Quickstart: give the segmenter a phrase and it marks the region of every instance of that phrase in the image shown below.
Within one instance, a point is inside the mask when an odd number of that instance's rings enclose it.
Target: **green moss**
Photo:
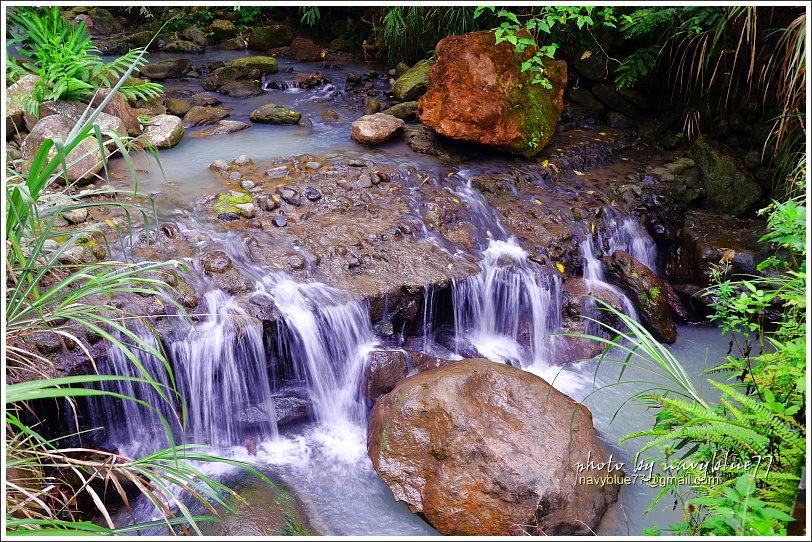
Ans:
[[[215,205],[215,209],[222,213],[238,213],[237,204],[251,203],[252,199],[250,195],[246,194],[238,197],[232,195],[222,194],[218,197],[218,201]]]

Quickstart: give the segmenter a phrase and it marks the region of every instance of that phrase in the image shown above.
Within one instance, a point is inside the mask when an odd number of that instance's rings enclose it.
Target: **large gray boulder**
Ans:
[[[172,115],[159,115],[152,118],[149,125],[139,139],[148,144],[160,149],[167,149],[173,147],[178,144],[185,134],[182,119]]]
[[[62,115],[54,114],[42,118],[35,124],[23,142],[21,149],[23,160],[22,171],[25,176],[30,172],[33,161],[44,142],[48,139],[59,140],[64,142],[75,125],[75,121]],[[95,175],[102,167],[102,152],[95,138],[85,138],[67,157],[66,162],[68,166],[68,183],[87,184],[93,180]],[[56,153],[55,149],[50,149],[49,158],[55,157]],[[64,176],[60,178],[60,182],[64,182]]]
[[[112,97],[104,107],[103,112],[121,119],[125,126],[128,134],[133,137],[141,134],[140,122],[133,112],[131,106],[123,96],[117,92]],[[97,107],[110,94],[111,89],[104,88],[97,91],[91,101],[92,106]]]
[[[379,144],[389,140],[402,130],[405,124],[404,120],[382,113],[375,113],[377,114],[363,116],[352,123],[351,134],[352,139],[364,145],[370,146]]]
[[[371,413],[368,429],[368,453],[377,472],[389,486],[397,500],[405,502],[413,512],[419,513],[443,535],[559,535],[592,534],[609,504],[616,499],[618,488],[612,480],[607,484],[586,484],[580,476],[596,480],[609,474],[609,468],[590,468],[589,460],[598,465],[609,457],[597,439],[589,410],[558,391],[534,374],[483,359],[469,359],[417,374],[400,382],[392,391],[379,399]]]

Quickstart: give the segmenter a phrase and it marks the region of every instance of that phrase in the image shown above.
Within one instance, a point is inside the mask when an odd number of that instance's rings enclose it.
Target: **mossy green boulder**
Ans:
[[[434,61],[427,59],[417,63],[400,76],[394,83],[391,94],[396,100],[404,102],[415,101],[426,92],[429,80],[429,74]]]
[[[276,104],[266,104],[254,110],[250,115],[251,121],[259,123],[274,124],[297,124],[301,118],[301,113]]]
[[[276,58],[267,56],[254,56],[235,59],[229,65],[230,67],[252,69],[258,69],[263,75],[268,74],[277,73],[278,69],[278,62]]]
[[[250,49],[264,51],[277,47],[289,45],[293,42],[293,33],[290,27],[286,25],[270,25],[272,26],[258,27],[253,29],[250,34],[248,41],[248,46]]]
[[[738,216],[742,216],[753,210],[762,197],[761,189],[752,176],[745,170],[744,166],[731,150],[719,144],[712,145],[702,138],[696,138],[687,149],[688,156],[694,160],[701,173],[701,180],[704,191],[703,206],[713,211]]]
[[[435,52],[435,62],[430,71],[428,89],[418,102],[420,121],[445,137],[484,144],[519,156],[530,157],[538,153],[550,140],[554,134],[558,119],[563,109],[563,95],[567,77],[566,63],[545,58],[543,74],[548,80],[552,88],[533,82],[535,71],[521,71],[521,64],[536,53],[536,47],[527,47],[524,52],[518,52],[509,42],[495,43],[495,37],[492,31],[482,31],[462,35],[446,37],[438,43]]]

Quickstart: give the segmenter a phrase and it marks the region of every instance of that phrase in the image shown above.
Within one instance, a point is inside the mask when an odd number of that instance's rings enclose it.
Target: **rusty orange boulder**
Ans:
[[[420,99],[418,105],[421,122],[446,137],[480,143],[514,154],[527,157],[534,156],[550,141],[563,108],[563,94],[566,83],[566,64],[562,61],[544,59],[544,74],[552,88],[533,82],[536,71],[521,71],[522,64],[536,53],[537,47],[527,47],[524,52],[518,52],[508,41],[496,45],[493,31],[480,31],[441,39],[435,50],[435,62],[429,74],[428,90]]]
[[[368,428],[368,452],[376,470],[398,499],[405,502],[413,512],[422,514],[440,533],[448,535],[557,535],[590,534],[618,493],[619,464],[598,465],[611,459],[598,442],[589,410],[555,389],[534,374],[483,359],[467,359],[417,374],[404,380],[375,403]]]

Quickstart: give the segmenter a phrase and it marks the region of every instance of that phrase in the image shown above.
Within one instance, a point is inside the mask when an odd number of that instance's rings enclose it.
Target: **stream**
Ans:
[[[340,69],[280,59],[280,81],[293,78],[284,68],[292,67],[296,73],[322,70],[333,83],[320,89],[268,90],[268,95],[240,100],[219,95],[225,106],[234,108],[229,119],[246,121],[251,110],[270,101],[300,111],[312,121],[313,127],[260,125],[226,136],[197,138],[193,127],[177,147],[159,152],[164,175],[147,153],[133,155],[140,192],[154,195],[159,220],[176,222],[181,229],[203,234],[209,245],[220,247],[254,286],[246,299],[274,306],[279,316],[279,331],[271,341],[233,296],[213,286],[200,302],[206,308],[194,326],[179,329],[168,347],[181,391],[191,400],[186,437],[191,441],[213,445],[228,456],[258,463],[293,492],[303,507],[311,528],[322,535],[437,535],[435,530],[393,497],[388,487],[376,474],[366,452],[366,422],[370,405],[360,391],[368,352],[375,347],[401,347],[395,339],[381,337],[372,326],[369,303],[313,276],[306,281],[283,270],[250,262],[233,236],[189,204],[196,199],[224,191],[224,179],[208,167],[215,160],[231,161],[244,153],[261,165],[286,156],[312,154],[324,159],[367,160],[402,171],[424,171],[443,176],[450,168],[431,156],[412,152],[402,140],[367,149],[349,139],[351,122],[362,114],[356,106],[332,95],[343,88],[348,72],[367,73],[369,64],[344,64]],[[476,231],[474,250],[480,273],[451,283],[452,322],[426,327],[420,341],[410,343],[410,349],[457,360],[471,352],[533,372],[590,408],[599,437],[617,460],[630,465],[640,440],[617,444],[624,435],[651,427],[655,417],[645,407],[625,400],[643,388],[638,383],[592,391],[616,381],[619,367],[607,363],[595,374],[594,362],[586,361],[560,368],[553,364],[560,349],[562,280],[549,264],[538,265],[502,223],[500,217],[470,181],[477,173],[515,168],[512,158],[488,157],[451,170],[456,173],[446,189],[467,208]],[[591,285],[615,290],[628,314],[635,310],[624,294],[605,280],[592,243],[626,251],[656,270],[655,244],[633,218],[617,215],[601,240],[584,231],[577,247],[584,261],[583,278]],[[106,443],[130,457],[143,455],[161,445],[160,425],[134,403],[114,409],[104,402],[90,405],[93,424],[107,426]],[[660,490],[641,483],[622,487],[617,503],[610,508],[599,527],[599,535],[639,535],[654,522],[662,528],[681,519],[682,514],[667,497],[643,519],[641,514]],[[728,344],[718,329],[681,325],[671,350],[704,391],[702,371],[722,359]],[[274,423],[283,417],[281,398],[306,397],[310,409],[307,421],[287,425]],[[211,466],[204,470],[229,485],[244,483],[244,476],[233,469]],[[166,95],[200,92],[199,81],[166,81]],[[121,159],[112,161],[113,178],[117,188],[134,186]],[[195,58],[196,64],[245,56],[244,52],[214,51]],[[110,354],[106,370],[128,374],[126,357]],[[242,525],[240,533],[274,535],[260,525]],[[144,355],[141,360],[165,380],[165,371]],[[329,108],[341,119],[330,123],[322,115]],[[426,299],[424,321],[432,321],[431,302]],[[420,204],[419,185],[413,185],[416,206]],[[178,55],[153,54],[151,62]],[[250,454],[245,440],[251,440],[256,449]],[[148,393],[147,389],[129,389],[122,392]],[[261,521],[255,514],[240,522]],[[431,241],[431,230],[419,234]],[[623,377],[635,381],[634,370]],[[380,88],[387,88],[386,76],[381,79]]]

